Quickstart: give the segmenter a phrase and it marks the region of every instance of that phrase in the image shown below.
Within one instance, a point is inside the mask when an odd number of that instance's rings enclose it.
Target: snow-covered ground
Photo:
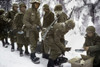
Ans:
[[[2,43],[0,41],[0,67],[46,67],[48,60],[44,59],[43,59],[41,54],[37,54],[38,57],[40,57],[40,64],[36,64],[32,63],[29,56],[25,56],[21,57],[20,58],[19,53],[16,49],[15,52],[11,52],[10,49],[11,47],[10,44],[8,48],[6,48],[2,47]],[[68,40],[68,43],[66,47],[72,47],[71,51],[67,52],[66,51],[65,57],[67,57],[69,59],[73,58],[77,56],[78,57],[80,57],[80,54],[86,54],[84,51],[83,53],[79,52],[81,53],[75,52],[75,49],[82,48],[84,41],[84,37],[79,34],[74,34],[74,31],[72,30],[67,34],[65,35],[65,39]],[[63,63],[64,67],[71,67],[71,64],[69,63],[64,63],[64,65]]]

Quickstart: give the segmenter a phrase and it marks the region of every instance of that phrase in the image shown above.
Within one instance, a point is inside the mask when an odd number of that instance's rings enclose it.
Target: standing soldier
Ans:
[[[12,20],[11,21],[10,23],[9,21],[8,27],[10,34],[9,32],[11,44],[12,47],[11,48],[12,53],[14,51],[14,47],[15,37],[14,38],[15,34],[13,28],[13,23],[14,17],[16,14],[17,12],[18,14],[18,5],[15,3],[14,2],[12,9],[13,10],[8,12],[6,17]]]
[[[40,20],[40,16],[38,10],[38,9],[40,5],[40,0],[31,0],[32,8],[29,8],[26,12],[23,19],[23,23],[24,23],[27,29],[26,32],[27,30],[26,35],[26,36],[30,38],[29,39],[31,46],[31,53],[30,57],[33,63],[38,64],[40,63],[38,56],[37,58],[35,54],[36,52],[37,42],[39,37],[39,33],[38,29],[41,25]]]
[[[90,27],[87,27],[86,31],[87,33],[85,39],[84,48],[87,52],[87,55],[93,57],[94,57],[93,67],[99,67],[100,65],[100,36],[97,35],[95,31],[95,28],[92,26],[88,26]]]
[[[45,12],[45,14],[43,18],[43,30],[44,30],[50,26],[50,25],[54,20],[54,13],[51,12],[48,5],[46,3],[43,7],[43,9]],[[49,59],[48,58],[49,55],[48,54],[48,49],[49,49],[48,45],[44,44],[43,45],[43,58]]]
[[[6,26],[7,24],[10,20],[9,19],[5,17],[4,13],[5,13],[4,9],[0,9],[0,38],[4,47],[7,47],[7,42],[9,41],[6,40],[7,36],[7,30]]]
[[[29,55],[28,48],[28,43],[29,45],[28,38],[26,38],[24,28],[23,30],[24,27],[23,22],[23,18],[26,10],[26,6],[25,3],[20,3],[19,7],[20,11],[20,12],[15,15],[14,22],[14,30],[15,30],[19,31],[17,33],[17,44],[19,48],[20,52],[20,56],[23,56],[23,49],[22,51],[23,44],[25,47],[25,54],[28,55]]]
[[[49,61],[48,62],[47,67],[55,67],[53,66],[57,64],[58,65],[61,63],[57,60],[60,55],[64,54],[65,51],[70,51],[66,49],[64,45],[60,40],[62,37],[62,35],[65,35],[69,30],[74,28],[75,27],[75,23],[71,20],[69,20],[64,23],[57,23],[52,27],[54,28],[51,28],[47,35],[45,39],[45,42],[44,43],[48,44],[48,45],[50,49],[49,51],[50,51]]]
[[[43,18],[43,28],[47,28],[49,25],[50,27],[50,25],[54,20],[54,13],[51,12],[48,5],[46,3],[43,7],[43,9],[45,13],[44,17]]]

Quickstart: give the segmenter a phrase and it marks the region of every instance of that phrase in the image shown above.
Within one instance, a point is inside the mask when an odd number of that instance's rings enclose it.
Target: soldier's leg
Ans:
[[[23,45],[25,46],[25,54],[28,55],[29,55],[28,46],[28,44]]]
[[[11,51],[13,52],[15,47],[14,46],[14,37],[12,36],[10,37],[11,45]]]
[[[19,55],[22,56],[23,56],[23,49],[22,51],[23,44],[21,44],[17,43],[17,44],[19,47],[19,53],[20,51]]]
[[[54,62],[53,65],[61,65],[56,61],[58,57],[61,55],[62,52],[61,51],[59,48],[54,46],[55,48],[53,50],[51,46],[50,56],[49,56],[49,59],[52,59],[53,62]],[[48,64],[50,63],[48,62]],[[55,49],[55,48],[57,48]]]
[[[1,39],[3,46],[3,47],[7,48],[8,46],[6,43],[4,38]]]
[[[93,67],[99,67],[100,65],[100,56],[96,56],[94,59],[93,63]]]
[[[31,32],[29,38],[31,46],[30,49],[31,49],[31,53],[35,53],[36,48],[37,44],[37,40],[36,42],[34,33]]]
[[[48,67],[54,67],[54,60],[53,60],[49,58],[49,60],[47,66]]]
[[[2,43],[3,48],[5,45],[4,38],[1,39]]]
[[[9,34],[11,45],[11,52],[15,51],[14,50],[14,36],[13,31],[10,31]]]
[[[36,41],[34,32],[30,32],[29,38],[31,46],[30,49],[31,49],[31,53],[30,57],[33,63],[38,64],[40,63],[38,56],[37,58],[35,54],[36,52],[37,41]]]
[[[6,28],[5,34],[6,32],[5,37],[5,41],[7,45],[11,44],[8,42],[8,29]]]
[[[57,58],[59,56],[53,53],[51,53],[49,59],[47,66],[48,67],[54,67],[55,63],[55,61]]]
[[[6,44],[9,45],[8,39],[8,35],[7,37],[5,37]]]
[[[43,44],[42,48],[43,46],[43,53],[42,57],[46,59],[49,59],[49,53],[48,55],[49,50],[49,46],[48,48],[47,44]]]

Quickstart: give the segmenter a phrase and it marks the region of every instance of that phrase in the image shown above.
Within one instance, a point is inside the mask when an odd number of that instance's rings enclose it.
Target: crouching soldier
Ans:
[[[38,28],[41,27],[40,19],[40,15],[39,14],[38,9],[40,5],[40,0],[31,0],[32,7],[28,9],[25,13],[23,20],[23,22],[25,25],[27,29],[25,30],[27,31],[26,34],[28,38],[29,36],[29,40],[31,45],[31,53],[30,57],[33,63],[38,64],[40,63],[38,56],[37,58],[35,54],[37,53],[36,52],[37,42],[39,37],[39,33]]]
[[[95,28],[92,26],[88,26],[90,27],[87,27],[86,31],[87,33],[85,39],[84,48],[87,52],[87,56],[88,55],[92,57],[94,57],[93,67],[99,67],[100,65],[100,36],[97,35],[95,31]]]
[[[25,13],[26,7],[27,6],[23,3],[20,3],[19,8],[20,8],[20,12],[16,14],[15,19],[14,17],[14,22],[13,27],[14,25],[14,30],[17,30],[17,44],[19,48],[20,54],[20,56],[23,56],[23,49],[22,51],[23,44],[25,47],[25,54],[28,55],[29,55],[28,49],[28,45],[29,43],[28,39],[25,34],[23,22],[23,18]]]
[[[70,20],[66,21],[63,25],[63,23],[56,23],[50,30],[47,34],[46,39],[45,37],[45,42],[44,43],[48,46],[49,46],[48,50],[49,48],[50,57],[49,55],[49,60],[47,66],[48,67],[54,67],[54,65],[58,65],[62,63],[58,63],[61,62],[56,59],[60,58],[58,57],[66,52],[64,51],[68,51],[70,50],[66,49],[65,45],[62,43],[60,39],[62,38],[62,35],[64,35],[70,30],[74,28],[75,24],[72,20]]]
[[[42,33],[43,35],[43,31],[49,27],[54,20],[54,15],[50,10],[48,5],[46,3],[43,7],[43,9],[45,13],[44,17],[43,18],[43,28]],[[43,44],[43,58],[49,59],[48,58],[49,55],[48,54],[48,45]]]
[[[66,20],[68,20],[68,17],[63,11],[62,5],[58,4],[60,5],[56,5],[54,9],[56,17],[58,18],[57,23],[65,23]],[[60,39],[63,44],[65,44],[64,34],[61,39]]]

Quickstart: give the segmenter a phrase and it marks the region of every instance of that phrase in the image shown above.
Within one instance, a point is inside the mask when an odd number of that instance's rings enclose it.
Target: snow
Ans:
[[[75,25],[76,25],[74,29],[69,31],[65,36],[65,38],[68,42],[69,43],[65,46],[67,47],[71,47],[71,51],[65,53],[65,58],[66,56],[69,60],[75,57],[80,57],[81,53],[82,54],[86,55],[86,52],[75,52],[75,49],[81,49],[83,46],[85,40],[84,37],[86,33],[85,31],[88,26],[94,26],[96,29],[96,31],[99,35],[100,33],[100,21],[99,23],[100,19],[100,3],[96,6],[94,11],[95,11],[94,19],[95,23],[92,22],[91,9],[91,5],[84,5],[84,4],[83,0],[63,0],[62,4],[63,3],[64,5],[62,6],[66,8],[62,11],[67,12],[65,13],[69,16],[73,8],[75,8],[75,10],[73,11],[71,19],[73,19],[75,23]],[[40,57],[40,64],[36,64],[32,63],[29,56],[25,56],[21,57],[20,58],[19,53],[16,49],[15,52],[11,52],[10,48],[11,48],[10,44],[8,48],[6,48],[2,47],[2,43],[0,41],[0,67],[29,67],[27,66],[32,67],[46,67],[47,65],[48,60],[44,59],[43,59],[41,54],[37,54],[38,57]],[[42,2],[40,3],[42,3],[39,9],[40,11],[41,21],[43,21],[43,17],[44,13],[42,9],[42,8],[44,4],[48,4],[50,6],[50,10],[53,12],[55,11],[53,10],[55,6],[56,5],[60,3],[61,5],[60,1],[61,2],[60,0],[42,0]],[[99,1],[99,0],[85,0],[87,4],[94,4],[97,2],[95,1]],[[71,67],[71,64],[67,62],[68,63],[63,64],[64,66],[65,67]],[[12,0],[13,4],[16,0]],[[29,3],[28,5],[30,6]],[[41,42],[41,37],[40,40]],[[30,49],[30,46],[29,47]],[[24,50],[24,47],[23,48]]]
[[[46,66],[48,62],[48,60],[42,58],[42,54],[36,54],[39,58],[40,56],[40,64],[36,64],[32,63],[32,60],[31,62],[30,57],[25,55],[22,57],[19,56],[19,53],[16,49],[15,52],[11,52],[10,49],[11,48],[10,44],[8,48],[6,48],[2,47],[2,43],[0,41],[0,67],[34,67],[32,66],[37,67],[46,67]],[[66,56],[69,60],[75,57],[80,57],[80,54],[85,54],[83,55],[87,54],[85,52],[81,53],[82,52],[78,53],[80,52],[75,52],[75,48],[76,49],[80,48],[78,49],[82,48],[84,41],[84,36],[82,36],[79,34],[75,34],[75,32],[76,31],[72,30],[70,31],[69,32],[69,33],[65,35],[65,39],[68,40],[68,43],[66,47],[71,47],[72,48],[71,51],[65,53],[65,58]],[[69,63],[64,63],[64,65],[63,63],[64,67],[71,67],[71,64]],[[15,47],[17,47],[16,44]],[[29,47],[30,49],[30,46]],[[24,47],[23,48],[24,50]]]

